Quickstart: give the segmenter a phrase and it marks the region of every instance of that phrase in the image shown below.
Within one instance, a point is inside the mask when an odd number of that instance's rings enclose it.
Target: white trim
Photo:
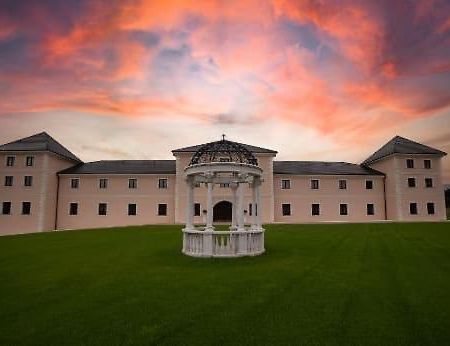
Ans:
[[[126,216],[138,216],[138,206],[137,202],[133,202],[135,203],[127,203],[126,210]],[[135,214],[130,214],[129,211],[129,206],[134,204],[135,206]]]
[[[281,179],[280,182],[280,186],[281,190],[288,190],[292,189],[292,180],[290,179]],[[283,187],[283,183],[284,181],[288,181],[289,183],[288,182],[288,187],[286,188]]]
[[[163,178],[158,178],[157,184],[157,188],[160,189],[165,190],[169,189],[169,181],[168,177],[161,177]],[[160,180],[164,180],[162,179],[166,180],[166,187],[160,187],[159,184]]]
[[[80,185],[81,179],[78,177],[73,177],[75,178],[70,178],[69,184],[69,188],[72,189],[80,189]],[[78,180],[78,182],[77,187],[73,187],[72,184],[72,180],[76,180],[74,179]]]
[[[282,202],[281,205],[281,216],[284,217],[288,217],[293,215],[293,210],[292,203],[284,202]],[[290,214],[288,215],[284,215],[283,212],[283,204],[286,204],[290,206],[289,208]]]
[[[81,213],[79,213],[80,207],[79,209],[80,205],[79,201],[69,201],[68,206],[67,215],[70,216],[77,216]],[[71,204],[77,204],[77,213],[75,214],[71,214],[70,212]],[[98,205],[97,204],[97,209],[98,209]],[[98,210],[97,211],[98,214]]]
[[[100,177],[99,179],[98,177],[98,184],[97,189],[102,190],[107,190],[109,186],[109,178],[104,177]],[[106,185],[105,187],[101,187],[101,180],[102,180],[105,179],[106,181]]]
[[[420,214],[419,211],[419,203],[415,201],[409,201],[408,206],[408,210],[409,214],[407,215],[414,216],[418,216]],[[412,214],[411,211],[411,204],[412,204],[415,203],[416,205],[416,209],[417,213],[416,214]]]
[[[375,190],[375,185],[373,180],[371,179],[365,179],[365,183],[364,186],[365,190]],[[372,188],[370,189],[367,188],[367,182],[370,181],[372,182]]]
[[[318,178],[311,178],[310,181],[310,190],[319,190],[320,188],[320,179]],[[313,188],[313,183],[311,182],[316,181],[318,182],[317,187],[318,188]]]
[[[350,212],[349,214],[349,203],[345,203],[339,202],[338,213],[339,216],[349,216]],[[341,214],[341,208],[340,210],[341,205],[346,205],[346,212],[348,213],[344,214]],[[320,213],[320,210],[319,211]]]
[[[320,216],[322,215],[321,210],[321,203],[319,202],[312,202],[310,205],[310,216]],[[317,214],[313,214],[313,204],[318,204],[319,206],[319,214],[315,215]]]
[[[407,188],[417,188],[417,178],[414,176],[410,177],[412,176],[408,176],[407,178],[406,185]],[[414,179],[414,186],[409,186],[409,179]]]

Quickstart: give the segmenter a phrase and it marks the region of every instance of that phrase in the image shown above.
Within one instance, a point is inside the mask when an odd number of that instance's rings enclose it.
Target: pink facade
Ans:
[[[196,147],[174,150],[175,161],[128,161],[84,163],[45,133],[0,146],[0,235],[58,230],[153,224],[165,224],[184,223],[186,219],[187,191],[184,173]],[[416,143],[415,152],[404,153],[397,136],[396,146],[383,147],[362,165],[338,163],[277,162],[275,151],[249,146],[263,171],[259,212],[264,223],[347,222],[366,222],[386,220],[401,221],[436,221],[445,219],[444,193],[441,176],[441,159],[446,154]],[[205,223],[206,189],[203,184],[194,189],[194,201],[197,205],[193,223],[200,224]],[[230,187],[215,185],[213,193],[213,204],[233,201]],[[250,188],[246,187],[244,197],[247,212],[246,217],[250,220],[252,193]]]

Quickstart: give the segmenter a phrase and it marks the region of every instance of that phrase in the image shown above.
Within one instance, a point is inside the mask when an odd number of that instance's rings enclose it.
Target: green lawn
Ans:
[[[405,224],[271,225],[266,233],[266,254],[260,257],[235,259],[197,259],[184,256],[180,253],[181,233],[179,226],[156,226],[101,230],[60,232],[20,236],[0,237],[0,345],[38,344],[43,345],[77,345],[88,344],[109,345],[138,344],[235,345],[242,344],[263,345],[297,344],[442,345],[450,345],[450,223]]]

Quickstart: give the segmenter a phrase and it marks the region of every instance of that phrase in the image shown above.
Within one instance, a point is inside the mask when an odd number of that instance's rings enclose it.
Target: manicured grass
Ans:
[[[450,223],[413,224],[271,225],[266,233],[266,254],[260,257],[235,259],[195,259],[180,254],[181,237],[180,226],[156,226],[101,230],[59,232],[0,238],[0,344],[80,345],[84,344],[113,345],[134,344],[185,345],[230,344],[274,345],[291,344],[450,345]]]

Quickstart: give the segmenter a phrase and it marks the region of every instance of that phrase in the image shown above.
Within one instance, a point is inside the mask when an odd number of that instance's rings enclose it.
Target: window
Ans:
[[[128,215],[135,216],[137,213],[137,209],[136,204],[128,204]]]
[[[230,184],[228,183],[221,183],[219,184],[220,188],[226,188],[230,187]]]
[[[311,189],[319,189],[319,180],[317,179],[312,179],[311,182]]]
[[[158,215],[161,216],[166,216],[167,214],[167,204],[158,204]]]
[[[108,179],[104,178],[100,178],[102,179],[99,179],[99,188],[102,189],[106,189],[108,185]]]
[[[408,178],[408,187],[416,187],[416,182],[415,178]]]
[[[291,181],[287,179],[283,179],[281,182],[281,188],[284,189],[290,189],[291,187]]]
[[[10,215],[11,213],[11,202],[3,202],[2,207],[2,214],[5,215]]]
[[[340,204],[340,215],[348,215],[348,208],[347,204]]]
[[[433,186],[433,179],[431,178],[425,178],[425,187],[428,188],[432,188]]]
[[[77,178],[72,178],[71,181],[71,188],[74,189],[78,189],[79,187],[79,179]]]
[[[410,214],[412,215],[416,215],[418,214],[417,207],[417,203],[410,203]]]
[[[158,187],[161,189],[167,189],[168,187],[168,180],[165,178],[161,178],[163,179],[159,179],[158,183]]]
[[[366,189],[373,189],[373,181],[371,180],[366,180]]]
[[[69,208],[69,215],[78,215],[78,203],[70,203]]]
[[[231,162],[231,159],[229,158],[221,157],[220,159],[219,157],[219,162]]]
[[[289,204],[282,204],[282,215],[285,216],[290,216],[291,214],[291,205]]]
[[[5,181],[4,185],[7,186],[13,186],[13,176],[5,176]]]
[[[434,215],[435,213],[435,208],[434,203],[430,203],[432,202],[428,203],[427,204],[427,209],[428,215]]]
[[[30,215],[31,213],[31,202],[22,202],[22,215]]]
[[[130,189],[136,189],[137,187],[137,180],[136,178],[132,178],[130,179],[129,180],[129,184],[128,184]]]
[[[414,168],[414,160],[412,159],[407,159],[406,162],[406,167],[409,168]]]
[[[339,189],[347,189],[347,183],[346,185],[347,181],[345,180],[339,180]]]
[[[374,215],[374,204],[370,203],[368,204],[367,205],[367,215]]]
[[[200,216],[201,212],[201,207],[200,203],[195,203],[194,206],[194,216]]]
[[[25,176],[24,179],[24,186],[32,186],[33,177],[31,176]]]
[[[105,203],[99,203],[98,208],[98,215],[107,215],[107,204]]]
[[[14,166],[15,161],[15,157],[13,156],[7,156],[6,165],[6,166],[10,167]]]
[[[196,182],[195,185],[196,188],[198,188],[202,185],[201,184],[200,182]]]
[[[320,215],[320,204],[312,204],[311,209],[312,214],[313,216]]]
[[[34,166],[34,157],[32,156],[27,156],[26,159],[26,166]]]
[[[252,211],[253,207],[252,203],[249,203],[249,216],[252,216],[253,209]]]
[[[427,159],[425,159],[424,162],[424,168],[427,169],[431,169],[431,160]]]

